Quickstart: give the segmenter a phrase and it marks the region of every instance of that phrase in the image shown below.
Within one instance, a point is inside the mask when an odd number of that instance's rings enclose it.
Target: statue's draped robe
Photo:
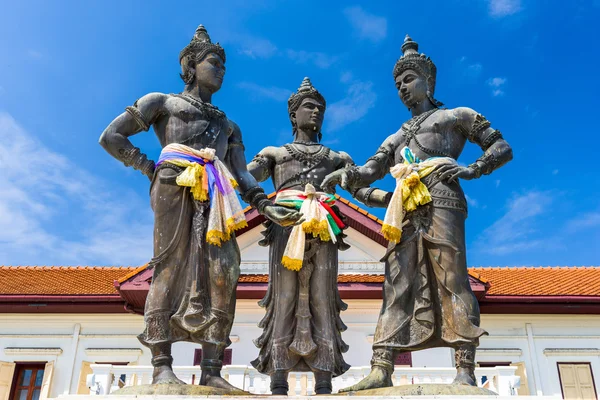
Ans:
[[[266,314],[259,324],[263,331],[262,335],[254,341],[260,349],[259,356],[251,363],[259,372],[270,375],[277,371],[320,371],[331,372],[333,376],[340,376],[350,367],[344,360],[342,354],[349,349],[342,339],[341,333],[347,329],[340,317],[340,312],[348,307],[341,299],[337,288],[338,265],[338,248],[343,249],[348,247],[343,241],[343,234],[338,236],[338,243],[324,242],[307,234],[305,257],[302,269],[298,272],[287,269],[280,263],[291,231],[291,227],[284,228],[267,222],[267,230],[261,245],[269,245],[269,280],[267,292],[259,304],[266,309]],[[312,339],[317,346],[317,350],[309,356],[300,356],[290,349],[297,327],[297,309],[300,280],[305,278],[309,269],[311,269],[309,284],[310,323]],[[293,158],[281,166],[280,170],[286,175],[280,179],[275,179],[276,184],[307,167]],[[301,189],[308,181],[290,182],[285,186]],[[322,165],[326,167],[329,161],[325,160]]]
[[[383,303],[373,342],[373,349],[391,349],[404,352],[434,347],[457,347],[464,344],[478,345],[479,337],[487,333],[479,327],[480,319],[479,305],[470,287],[466,261],[465,234],[465,221],[467,214],[467,206],[464,194],[458,182],[441,182],[435,172],[422,180],[431,194],[432,202],[405,214],[401,243],[391,243],[382,261],[385,261],[385,278],[383,290]],[[383,152],[389,157],[389,164],[380,167],[389,169],[391,165],[403,162],[399,147],[392,144]]]
[[[183,169],[163,163],[154,176],[151,188],[151,205],[155,215],[154,230],[154,257],[148,266],[154,268],[152,280],[145,307],[145,331],[137,337],[145,345],[150,347],[180,341],[215,344],[223,349],[230,344],[229,335],[232,326],[235,309],[236,289],[240,271],[240,251],[233,233],[231,239],[222,243],[220,247],[208,244],[206,238],[209,210],[209,201],[199,202],[192,197],[189,188],[177,186],[175,179]],[[219,119],[210,123],[209,128],[215,125],[220,132],[225,122]],[[205,147],[198,144],[196,148]]]

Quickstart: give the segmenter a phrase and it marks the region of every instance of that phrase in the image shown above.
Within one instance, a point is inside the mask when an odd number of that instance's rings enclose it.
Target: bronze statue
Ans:
[[[349,155],[343,152],[336,152],[319,143],[326,104],[325,100],[306,77],[300,87],[288,100],[288,112],[293,127],[294,141],[281,147],[268,147],[259,152],[248,166],[250,173],[260,182],[271,177],[278,194],[274,203],[300,210],[306,222],[291,229],[270,223],[260,244],[269,247],[269,284],[267,293],[259,304],[266,308],[266,315],[259,325],[265,332],[254,342],[260,349],[259,357],[251,363],[260,372],[271,376],[271,393],[285,395],[288,391],[287,377],[290,371],[313,371],[315,376],[315,393],[331,394],[333,377],[343,374],[349,367],[341,355],[349,349],[340,336],[346,328],[340,317],[340,311],[347,308],[340,298],[337,286],[338,251],[347,249],[342,231],[346,227],[335,204],[335,197],[322,192],[319,184],[328,173],[355,165]]]
[[[330,191],[338,184],[354,192],[356,198],[371,206],[388,207],[382,230],[390,243],[385,259],[386,267],[382,307],[374,338],[371,373],[360,382],[341,391],[350,391],[392,386],[391,375],[397,353],[437,347],[454,347],[457,373],[454,383],[475,386],[475,353],[480,337],[487,333],[479,327],[480,316],[478,303],[470,288],[466,263],[465,228],[467,205],[458,179],[475,179],[491,173],[512,159],[512,150],[499,132],[480,114],[469,108],[446,109],[433,97],[436,79],[436,68],[430,58],[418,53],[418,44],[407,36],[402,47],[403,55],[395,64],[393,75],[400,98],[414,116],[402,125],[400,130],[388,137],[364,166],[335,172],[327,176],[321,186]],[[467,167],[459,166],[456,162],[467,140],[479,145],[484,151],[483,156]],[[384,177],[389,170],[397,181],[397,187],[391,196],[379,190],[358,189]]]
[[[153,384],[183,384],[172,372],[171,344],[178,341],[187,341],[201,344],[203,351],[201,385],[233,389],[220,375],[224,350],[230,343],[229,336],[234,317],[240,257],[234,231],[245,225],[245,217],[233,189],[238,186],[244,200],[254,206],[269,219],[284,225],[295,224],[302,215],[295,210],[272,204],[251,174],[247,171],[241,132],[238,126],[211,102],[212,95],[220,89],[225,72],[225,52],[218,43],[213,44],[205,28],[200,25],[190,43],[179,54],[185,88],[181,94],[150,93],[142,97],[111,123],[101,135],[100,144],[115,158],[139,170],[151,180],[151,205],[155,215],[154,236],[154,256],[147,267],[154,270],[144,314],[145,330],[138,338],[152,352]],[[131,144],[128,137],[149,129],[152,125],[163,149],[157,165]]]

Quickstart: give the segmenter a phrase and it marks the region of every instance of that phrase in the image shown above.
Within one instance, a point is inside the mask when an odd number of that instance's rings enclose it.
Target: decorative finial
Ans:
[[[418,43],[413,41],[411,37],[407,34],[404,40],[404,42],[401,48],[402,51],[404,55],[410,54],[413,53],[418,53]]]
[[[206,29],[201,23],[196,30],[194,36],[194,40],[201,42],[206,42],[211,43],[211,40]]]
[[[314,87],[313,87],[309,77],[305,77],[302,82],[298,90],[298,92],[304,92],[309,91],[314,89]]]

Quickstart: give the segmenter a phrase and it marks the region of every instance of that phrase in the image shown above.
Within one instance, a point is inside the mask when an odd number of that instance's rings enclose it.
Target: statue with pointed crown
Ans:
[[[236,300],[236,290],[240,269],[240,254],[234,232],[246,225],[245,216],[234,189],[241,191],[243,200],[254,206],[270,220],[282,225],[293,225],[302,217],[299,211],[271,203],[247,168],[240,128],[212,103],[212,95],[221,88],[225,72],[225,52],[219,44],[213,44],[204,26],[200,25],[191,41],[180,53],[181,77],[185,84],[183,92],[176,94],[151,93],[142,97],[109,124],[100,137],[100,143],[111,156],[140,171],[150,179],[151,206],[154,212],[154,256],[146,267],[154,272],[144,311],[145,330],[138,338],[152,352],[153,384],[184,384],[173,374],[171,348],[173,342],[184,341],[202,344],[202,353],[200,385],[232,390],[231,385],[220,376],[225,348],[230,345],[229,335],[233,324]],[[157,162],[152,161],[129,141],[129,137],[149,129],[153,129],[163,149]]]
[[[472,109],[465,107],[446,109],[435,99],[436,67],[430,58],[418,52],[418,45],[407,35],[402,48],[403,54],[394,66],[393,76],[399,97],[412,115],[397,132],[389,136],[365,165],[328,174],[322,184],[323,188],[331,192],[337,183],[355,194],[355,198],[371,206],[388,207],[381,231],[390,243],[385,257],[386,273],[383,289],[383,303],[374,338],[371,373],[360,382],[341,391],[354,391],[392,386],[391,376],[394,369],[394,361],[399,353],[438,347],[454,348],[457,373],[454,384],[475,386],[475,353],[480,337],[486,333],[480,326],[480,315],[478,303],[470,287],[466,261],[465,226],[467,203],[460,185],[460,179],[470,180],[488,175],[512,159],[512,150],[499,131],[493,129],[487,119]],[[388,197],[378,190],[367,193],[363,187],[383,178],[389,171],[396,180],[396,190]],[[468,140],[483,149],[483,155],[469,166],[461,166],[456,162]]]
[[[347,153],[334,151],[320,143],[322,136],[321,132],[326,106],[325,98],[313,87],[308,77],[304,79],[300,87],[288,100],[288,112],[292,127],[294,141],[279,147],[266,147],[257,154],[247,168],[259,183],[271,178],[277,192],[275,203],[303,213],[304,223],[293,227],[282,227],[268,222],[261,245],[269,247],[269,285],[266,295],[259,304],[266,309],[266,315],[260,323],[263,333],[254,343],[260,348],[259,356],[251,364],[260,372],[271,376],[271,393],[283,395],[288,393],[288,372],[293,371],[312,371],[315,376],[315,394],[329,394],[332,390],[332,377],[342,375],[349,367],[342,355],[348,348],[340,334],[345,328],[339,313],[347,307],[340,298],[337,285],[338,251],[349,248],[344,242],[344,219],[335,204],[336,198],[322,191],[320,183],[327,174],[354,166],[353,161]]]

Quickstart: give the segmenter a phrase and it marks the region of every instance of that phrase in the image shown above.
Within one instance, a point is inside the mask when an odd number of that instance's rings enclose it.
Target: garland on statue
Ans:
[[[190,191],[194,199],[198,201],[210,201],[210,209],[206,239],[209,244],[220,246],[222,242],[229,240],[234,231],[247,226],[245,216],[234,189],[238,184],[224,164],[215,155],[215,150],[211,148],[199,150],[180,144],[169,144],[162,151],[157,166],[166,163],[185,168],[185,169],[176,179],[177,186],[190,187]]]
[[[299,271],[302,267],[304,258],[306,234],[311,234],[323,241],[331,241],[336,244],[336,236],[340,234],[345,225],[331,207],[335,202],[335,196],[322,192],[317,192],[313,185],[307,183],[304,191],[288,189],[284,190],[278,192],[275,200],[275,204],[297,209],[302,213],[307,222],[297,225],[292,228],[281,262],[284,267],[294,271]]]
[[[382,226],[382,234],[389,241],[398,243],[400,242],[402,231],[402,223],[406,212],[414,211],[420,205],[424,205],[432,201],[428,188],[420,180],[430,174],[441,165],[458,165],[455,159],[448,157],[432,157],[423,161],[416,157],[409,147],[405,147],[400,151],[405,162],[397,164],[390,169],[391,174],[396,180],[396,186],[387,209]]]

